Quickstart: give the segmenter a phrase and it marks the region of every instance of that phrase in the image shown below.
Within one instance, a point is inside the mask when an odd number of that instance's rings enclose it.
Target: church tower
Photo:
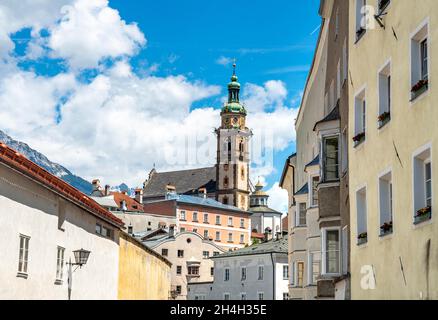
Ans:
[[[249,143],[252,133],[250,129],[246,127],[246,108],[239,102],[240,84],[236,75],[236,64],[234,63],[231,81],[228,85],[228,101],[223,107],[221,113],[221,126],[216,130],[217,138],[217,163],[216,168],[217,172],[216,177],[217,200],[222,203],[232,205],[244,210],[248,210],[250,189],[249,182],[249,170],[250,166],[249,151]]]

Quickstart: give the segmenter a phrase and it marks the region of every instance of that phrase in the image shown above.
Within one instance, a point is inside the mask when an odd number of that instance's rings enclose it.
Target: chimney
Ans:
[[[264,235],[264,242],[266,242],[272,239],[272,231],[268,226],[265,230]]]
[[[176,195],[176,190],[175,186],[171,184],[167,184],[166,187],[166,199],[170,199],[172,195]]]
[[[142,204],[143,202],[143,189],[139,188],[135,190],[135,199],[138,203]]]
[[[175,233],[175,224],[174,226],[173,224],[169,226],[169,237],[174,237]]]
[[[109,195],[110,189],[110,185],[105,185],[104,195],[107,196]]]
[[[99,191],[101,189],[100,180],[98,179],[94,179],[92,182],[93,192],[95,191]]]
[[[203,198],[207,198],[207,189],[204,187],[200,188],[198,190],[198,196]]]
[[[133,227],[131,223],[130,224],[128,227],[128,234],[131,235],[133,234]]]
[[[128,210],[127,205],[125,200],[122,200],[121,203],[121,209],[122,211],[126,211]]]

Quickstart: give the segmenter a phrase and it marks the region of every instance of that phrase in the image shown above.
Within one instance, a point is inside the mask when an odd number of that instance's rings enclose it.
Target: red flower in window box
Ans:
[[[420,80],[419,82],[412,87],[411,92],[414,93],[422,89],[423,87],[428,86],[428,80]]]
[[[379,114],[378,121],[382,122],[388,119],[389,117],[390,119],[390,112],[386,112],[382,113],[380,116]]]
[[[363,132],[364,133],[360,133],[353,137],[353,141],[356,142],[360,142],[364,137],[365,139],[365,133]]]
[[[420,217],[431,213],[432,209],[429,205],[428,207],[423,208],[417,211],[416,217]]]

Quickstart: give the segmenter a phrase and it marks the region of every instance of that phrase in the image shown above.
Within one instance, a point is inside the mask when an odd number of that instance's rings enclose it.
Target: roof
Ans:
[[[143,205],[138,202],[134,199],[130,197],[126,194],[119,192],[111,192],[111,195],[113,195],[115,203],[117,204],[117,207],[121,208],[121,203],[124,199],[127,207],[127,211],[139,211],[143,212]]]
[[[114,197],[110,195],[110,196],[99,197],[91,196],[89,197],[98,203],[100,205],[104,207],[118,208],[118,204],[114,201]]]
[[[123,221],[102,207],[95,201],[77,189],[73,187],[61,179],[53,175],[43,168],[39,166],[11,148],[0,142],[0,161],[24,175],[36,181],[56,193],[57,193],[70,202],[86,210],[92,214],[101,218],[118,227],[123,227],[124,225]]]
[[[291,167],[290,160],[295,157],[296,157],[296,153],[294,153],[288,157],[285,162],[285,163],[280,180],[280,181],[279,185],[282,186],[284,182],[284,180],[286,176],[288,168]]]
[[[313,130],[315,131],[317,126],[320,124],[332,121],[339,120],[340,120],[339,106],[339,102],[338,102],[335,108],[323,119],[317,122],[316,123]]]
[[[255,232],[251,232],[251,238],[262,239],[264,239],[264,234],[262,233]]]
[[[278,240],[273,240],[256,244],[240,249],[215,256],[211,257],[211,259],[224,258],[229,257],[251,255],[266,254],[275,253],[279,253],[288,254],[288,240],[286,236]]]
[[[189,234],[190,235],[195,236],[199,238],[204,242],[210,244],[216,248],[221,252],[224,252],[224,249],[220,247],[215,243],[213,241],[207,240],[197,233],[189,231],[186,231],[177,233],[173,236],[172,236],[168,234],[162,234],[155,236],[141,242],[150,248],[153,249],[160,245],[161,244],[168,241],[176,241],[180,236]]]
[[[255,207],[250,207],[249,210],[252,213],[274,213],[282,215],[282,213],[266,206],[253,206]]]
[[[299,191],[294,194],[297,195],[303,195],[308,194],[309,190],[308,188],[308,184],[306,183]]]
[[[198,196],[183,195],[177,194],[172,195],[168,195],[169,198],[164,201],[175,200],[179,203],[182,203],[202,206],[214,208],[222,210],[237,212],[242,213],[250,213],[247,211],[242,210],[237,207],[230,205],[226,205],[213,199],[206,197],[206,198]],[[150,203],[155,203],[154,201]],[[155,201],[158,202],[160,201]]]
[[[314,159],[305,166],[305,168],[313,166],[319,165],[319,155],[317,155]]]
[[[216,192],[216,167],[208,167],[197,169],[185,170],[166,172],[155,172],[151,175],[150,179],[146,182],[143,195],[145,197],[164,196],[168,184],[175,186],[177,193],[183,194],[196,192],[199,188],[203,187],[207,188],[207,193]]]
[[[282,220],[282,228],[283,230],[281,231],[285,231],[288,232],[289,229],[288,224],[288,216],[285,216]]]

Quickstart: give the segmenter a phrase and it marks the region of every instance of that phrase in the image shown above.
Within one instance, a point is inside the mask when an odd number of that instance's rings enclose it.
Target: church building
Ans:
[[[249,152],[249,141],[252,135],[251,131],[246,125],[246,109],[240,101],[240,85],[236,72],[236,64],[234,64],[231,81],[228,85],[228,100],[221,109],[221,124],[215,131],[217,138],[217,156],[216,165],[212,167],[168,172],[158,172],[153,168],[144,184],[143,193],[143,203],[165,199],[166,195],[166,186],[173,185],[177,194],[188,195],[198,195],[200,189],[207,193],[207,197],[212,198],[226,205],[231,205],[243,210],[249,210],[250,183],[249,178],[250,161]]]

